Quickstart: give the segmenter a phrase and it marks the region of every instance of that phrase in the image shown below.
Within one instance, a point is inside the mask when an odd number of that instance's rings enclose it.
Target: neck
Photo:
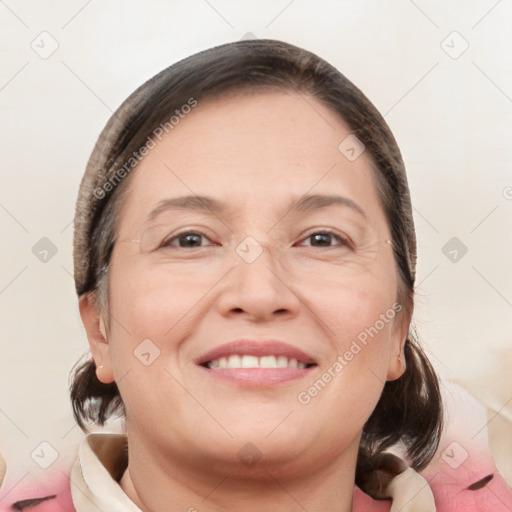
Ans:
[[[259,512],[270,508],[275,512],[300,512],[321,510],[325,512],[351,512],[355,469],[359,439],[356,439],[346,450],[335,459],[319,466],[309,465],[305,456],[301,471],[270,465],[260,468],[259,472],[249,471],[242,474],[227,462],[223,467],[209,461],[200,464],[174,460],[162,455],[148,456],[148,449],[134,449],[133,445],[141,447],[137,442],[129,442],[129,465],[120,482],[121,487],[130,499],[144,512],[177,511],[200,512],[222,512],[226,510],[236,510],[242,512]]]

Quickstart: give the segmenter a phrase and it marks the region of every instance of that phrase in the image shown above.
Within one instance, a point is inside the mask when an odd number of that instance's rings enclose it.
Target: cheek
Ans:
[[[215,295],[215,286],[230,267],[226,264],[210,265],[188,263],[178,271],[163,264],[150,266],[126,259],[112,264],[110,279],[110,305],[112,333],[114,339],[123,339],[123,351],[128,345],[132,351],[144,340],[149,339],[161,349],[171,352],[177,348],[178,340],[191,333],[194,328],[194,322],[201,322],[198,314],[214,307]],[[285,280],[296,285],[291,287],[305,306],[298,313],[297,322],[317,323],[323,332],[323,336],[337,353],[342,353],[349,349],[351,341],[359,337],[364,342],[365,333],[375,325],[381,315],[391,308],[396,298],[396,280],[391,261],[389,266],[384,263],[368,272],[348,279],[337,276],[335,269],[327,275],[323,272],[306,272],[301,279],[288,275],[282,275]],[[365,357],[376,351],[380,344],[373,343],[370,349],[365,350]],[[378,326],[381,335],[386,334],[388,325],[385,330]]]
[[[391,346],[391,336],[394,318],[396,314],[393,298],[386,294],[373,293],[369,296],[363,292],[356,293],[352,292],[346,296],[343,305],[333,323],[333,329],[337,334],[335,343],[337,361],[343,365],[342,373],[353,382],[359,381],[363,383],[367,381],[374,382],[373,378],[368,379],[369,374],[373,374],[377,380],[385,381],[388,363],[388,357]]]
[[[215,279],[202,271],[198,272],[191,268],[185,268],[178,273],[173,269],[166,269],[164,265],[157,265],[151,268],[141,264],[118,266],[117,271],[113,271],[111,276],[110,311],[118,324],[122,324],[135,335],[160,339],[171,334],[182,318],[199,303],[206,290],[212,287]]]
[[[308,284],[300,289],[301,295],[310,308],[322,322],[327,335],[336,340],[338,352],[344,348],[346,344],[359,337],[363,343],[368,330],[376,326],[379,333],[387,336],[392,325],[390,320],[394,318],[397,287],[396,275],[392,266],[381,266],[370,272],[349,278],[337,278],[336,273],[332,272],[328,279],[322,279],[310,280]],[[383,324],[382,315],[386,316]]]
[[[356,280],[334,283],[324,287],[322,293],[312,291],[309,295],[313,311],[323,322],[325,332],[330,345],[327,359],[323,360],[318,377],[299,399],[300,403],[310,403],[327,414],[329,408],[334,404],[342,411],[351,410],[351,418],[339,415],[339,421],[344,424],[348,422],[364,423],[377,403],[386,380],[393,327],[397,315],[401,308],[396,303],[396,282],[393,274],[384,273],[360,276]]]
[[[162,264],[150,266],[126,259],[122,262],[113,262],[110,280],[111,349],[113,356],[114,371],[116,378],[130,370],[140,371],[140,365],[136,358],[149,352],[149,357],[145,355],[142,362],[147,362],[159,354],[166,356],[159,363],[164,359],[171,364],[177,364],[181,341],[192,333],[200,320],[198,316],[208,298],[208,293],[219,279],[219,268],[213,269],[195,268],[191,265],[179,272]]]

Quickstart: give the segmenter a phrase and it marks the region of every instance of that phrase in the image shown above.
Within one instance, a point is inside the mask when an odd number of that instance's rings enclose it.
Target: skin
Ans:
[[[115,246],[110,267],[109,312],[97,313],[92,295],[80,297],[80,310],[95,361],[100,382],[117,382],[126,407],[130,462],[120,486],[143,511],[182,510],[219,511],[224,510],[261,511],[271,503],[273,511],[351,511],[355,466],[362,427],[375,407],[386,380],[398,379],[403,373],[403,347],[410,319],[403,310],[376,335],[308,405],[299,404],[297,396],[320,377],[367,327],[372,326],[396,302],[397,278],[391,246],[380,246],[379,255],[353,276],[324,251],[333,249],[298,246],[309,235],[324,228],[336,229],[338,219],[347,216],[360,226],[365,220],[346,207],[332,206],[308,213],[288,212],[291,204],[307,193],[339,195],[350,198],[367,212],[367,224],[381,241],[391,236],[374,184],[370,158],[366,151],[352,163],[337,148],[351,132],[344,122],[326,106],[313,98],[285,92],[261,92],[202,102],[153,149],[138,166],[121,212],[118,228],[120,241]],[[242,337],[258,340],[278,338],[312,355],[318,365],[304,378],[265,388],[254,388],[213,379],[193,361],[212,348]],[[140,240],[148,213],[164,199],[190,194],[207,195],[227,203],[227,210],[217,216],[209,212],[166,212],[158,222],[174,222],[172,234],[190,227],[207,235],[193,257],[187,248],[141,252],[139,243],[124,240]],[[246,263],[234,250],[246,236],[253,236],[264,250],[254,262]],[[138,345],[148,337],[161,352],[153,363],[145,367],[133,354]],[[236,455],[248,441],[257,447],[263,458],[249,468]]]

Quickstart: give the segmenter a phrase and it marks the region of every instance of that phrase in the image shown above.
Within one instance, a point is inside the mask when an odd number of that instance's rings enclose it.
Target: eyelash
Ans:
[[[203,233],[199,231],[184,231],[179,233],[168,239],[163,241],[160,247],[172,247],[180,249],[186,249],[186,247],[173,246],[171,243],[172,241],[177,240],[181,237],[188,235],[198,235],[210,240],[208,236]],[[322,229],[311,233],[301,240],[301,242],[319,234],[325,235],[329,235],[338,240],[344,246],[350,246],[350,242],[345,238],[334,231],[329,229]],[[206,247],[201,245],[197,247],[190,247],[187,249],[195,249],[199,248]],[[325,246],[331,248],[336,246]],[[309,245],[308,247],[314,247]]]

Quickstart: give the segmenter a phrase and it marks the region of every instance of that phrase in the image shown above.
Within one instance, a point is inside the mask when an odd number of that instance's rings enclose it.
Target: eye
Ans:
[[[203,233],[195,231],[185,231],[174,236],[162,242],[161,247],[196,248],[211,245],[219,245],[214,243],[206,244],[202,244],[202,239],[207,240],[211,242],[211,240],[207,237]]]
[[[305,246],[316,247],[329,247],[342,246],[347,247],[351,244],[344,238],[330,230],[323,230],[321,231],[315,232],[307,236],[298,246],[304,246],[304,241],[311,240],[311,243],[305,245]],[[336,242],[333,246],[332,242]]]

